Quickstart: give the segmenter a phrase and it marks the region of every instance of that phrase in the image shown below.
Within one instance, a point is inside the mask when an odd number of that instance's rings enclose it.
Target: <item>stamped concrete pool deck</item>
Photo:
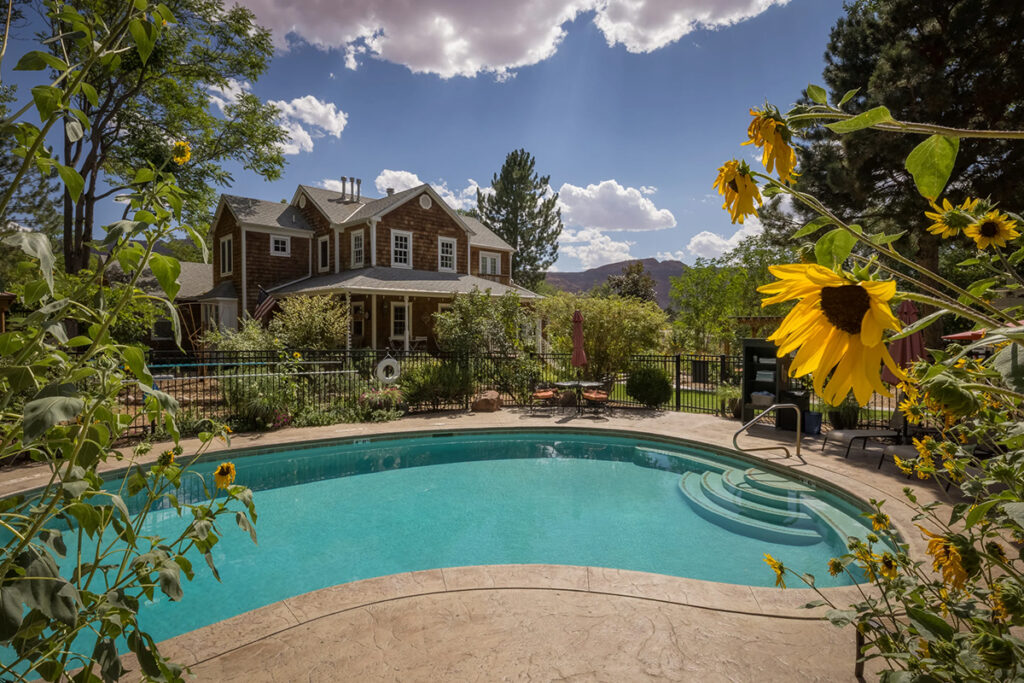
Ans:
[[[800,606],[817,597],[811,590],[747,587],[607,568],[538,565],[439,568],[343,584],[286,599],[161,643],[163,651],[188,667],[197,681],[633,681],[853,681],[855,652],[853,629],[834,627],[822,619],[822,609],[806,610]],[[681,438],[729,448],[739,422],[706,415],[617,411],[611,416],[535,415],[507,409],[493,414],[428,414],[383,424],[348,424],[235,436],[230,449],[218,443],[216,451],[283,446],[309,441],[425,431],[492,428],[583,428],[589,430],[628,430],[647,435]],[[877,471],[878,451],[855,452],[847,459],[833,446],[820,452],[820,438],[805,438],[801,458],[786,457],[779,451],[756,451],[748,457],[841,488],[861,500],[886,499],[888,515],[917,555],[925,546],[915,529],[901,490],[911,485],[921,500],[951,500],[934,482],[910,481],[887,462]],[[0,496],[43,483],[47,471],[38,465],[0,473]],[[793,433],[759,427],[739,439],[743,448],[793,444]],[[838,606],[845,606],[859,597],[857,586],[824,591]],[[185,453],[192,452],[199,442],[185,440]],[[157,444],[146,460],[163,450]]]

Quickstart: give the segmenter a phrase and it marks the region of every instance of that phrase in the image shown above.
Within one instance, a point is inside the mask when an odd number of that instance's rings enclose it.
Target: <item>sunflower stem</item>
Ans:
[[[1024,130],[1009,130],[1003,131],[966,129],[923,123],[894,120],[890,122],[876,124],[869,127],[874,129],[892,132],[916,134],[939,135],[962,138],[1024,139]],[[815,112],[794,115],[786,118],[787,125],[793,122],[828,120],[838,121],[853,119],[856,115],[835,110],[827,112]]]

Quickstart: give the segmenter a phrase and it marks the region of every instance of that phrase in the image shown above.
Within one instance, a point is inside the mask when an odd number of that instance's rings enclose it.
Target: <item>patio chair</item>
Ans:
[[[554,409],[558,407],[559,403],[559,393],[556,388],[544,385],[538,385],[533,388],[531,396],[530,407],[530,412],[533,413],[536,409],[541,407]]]
[[[905,434],[905,421],[901,412],[897,408],[891,415],[888,428],[860,429],[843,429],[831,430],[824,435],[821,451],[830,442],[847,445],[844,457],[848,458],[853,445],[857,441],[861,441],[861,450],[866,449],[867,439],[887,439],[898,443]]]
[[[586,406],[593,409],[596,414],[600,412],[610,412],[609,393],[601,390],[587,390],[582,392],[582,397]]]

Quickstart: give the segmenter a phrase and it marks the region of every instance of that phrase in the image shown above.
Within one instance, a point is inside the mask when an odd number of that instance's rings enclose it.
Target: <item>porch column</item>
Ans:
[[[354,324],[352,313],[351,300],[350,292],[346,291],[345,296],[346,307],[348,312],[348,322],[346,334],[346,351],[350,351],[351,349],[353,324]]]
[[[371,294],[371,313],[370,320],[372,329],[371,332],[371,344],[373,349],[377,351],[377,326],[378,322],[377,299],[377,294]]]
[[[404,351],[408,353],[410,345],[410,329],[412,320],[410,303],[407,293],[404,297],[405,318],[404,335]]]

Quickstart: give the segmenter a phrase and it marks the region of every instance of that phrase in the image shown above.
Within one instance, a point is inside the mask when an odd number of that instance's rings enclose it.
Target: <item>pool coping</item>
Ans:
[[[194,666],[280,634],[341,613],[384,603],[438,594],[477,591],[532,590],[598,594],[617,598],[653,601],[709,610],[778,619],[822,620],[827,606],[805,609],[800,606],[818,597],[811,588],[785,589],[728,584],[643,572],[610,568],[564,565],[528,564],[524,565],[479,565],[415,571],[345,583],[305,593],[252,610],[161,642],[162,654],[185,666]],[[862,597],[857,586],[822,589],[837,604],[844,606]],[[122,657],[127,669],[135,667],[134,655]]]

